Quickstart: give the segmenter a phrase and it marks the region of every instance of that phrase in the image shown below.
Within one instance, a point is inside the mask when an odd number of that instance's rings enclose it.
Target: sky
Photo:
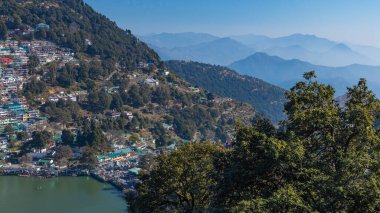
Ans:
[[[107,16],[121,27],[129,29],[135,34],[142,35],[153,33],[170,32],[199,32],[208,33],[219,36],[224,36],[250,34],[259,34],[274,37],[289,35],[295,33],[312,34],[338,41],[380,47],[380,1],[373,0],[255,0],[84,0],[97,11]]]

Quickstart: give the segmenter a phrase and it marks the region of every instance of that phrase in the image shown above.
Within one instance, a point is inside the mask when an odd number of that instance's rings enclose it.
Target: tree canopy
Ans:
[[[187,144],[168,154],[163,154],[156,158],[156,161],[149,173],[142,173],[141,176],[142,183],[139,187],[139,197],[131,207],[136,211],[146,212],[163,211],[167,211],[169,206],[183,212],[203,211],[208,209],[210,205],[213,193],[212,186],[216,183],[216,179],[209,174],[214,171],[213,162],[216,155],[222,152],[224,148],[207,143],[200,144],[195,142],[194,144]]]
[[[286,93],[288,101],[285,106],[285,112],[289,118],[282,123],[281,128],[276,129],[265,119],[253,121],[252,126],[236,124],[236,137],[231,149],[224,151],[217,151],[210,155],[195,148],[205,146],[209,150],[219,150],[217,145],[186,145],[171,153],[158,156],[154,162],[156,166],[150,171],[145,171],[140,177],[141,183],[137,191],[137,197],[131,202],[134,210],[144,205],[138,212],[182,211],[186,212],[203,211],[262,212],[376,212],[380,210],[380,137],[376,122],[380,103],[366,85],[366,81],[362,79],[355,85],[347,90],[347,100],[343,107],[334,102],[334,88],[317,82],[314,72],[304,74],[305,81],[299,82]],[[208,191],[208,196],[194,208],[186,203],[187,195],[204,190]],[[194,194],[195,199],[203,198],[198,194]]]

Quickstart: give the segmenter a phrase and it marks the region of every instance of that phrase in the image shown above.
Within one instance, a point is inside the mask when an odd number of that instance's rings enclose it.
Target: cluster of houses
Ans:
[[[44,65],[53,61],[59,61],[61,67],[65,64],[74,60],[74,54],[71,49],[59,47],[53,43],[48,41],[32,41],[30,42],[22,42],[22,44],[27,50],[30,55],[36,55],[38,58],[41,65]]]
[[[0,42],[0,126],[0,131],[2,131],[8,126],[12,127],[14,131],[25,131],[30,132],[41,129],[41,126],[46,126],[47,122],[47,118],[40,115],[39,110],[34,109],[28,105],[26,98],[20,95],[24,85],[30,77],[29,69],[31,56],[37,56],[40,65],[55,61],[59,62],[60,66],[64,66],[64,64],[74,60],[74,53],[69,49],[57,47],[55,44],[47,41],[40,41],[36,40],[32,41],[19,41],[8,38],[9,39]],[[42,24],[38,24],[34,30],[45,29],[49,29],[48,25]],[[1,147],[5,148],[10,140],[5,138],[5,139],[1,141]],[[66,97],[75,100],[77,96],[70,94]],[[17,32],[9,32],[11,34]]]
[[[70,101],[69,100],[74,102],[86,100],[87,98],[88,92],[83,90],[79,91],[76,91],[69,93],[64,92],[66,91],[62,91],[56,92],[52,94],[47,97],[47,100],[51,102],[57,102],[61,99],[66,101]],[[39,98],[39,99],[41,103],[45,103],[46,101],[43,97]]]
[[[41,125],[47,126],[47,118],[40,115],[40,112],[29,106],[25,98],[19,95],[25,83],[31,76],[29,72],[30,59],[32,56],[38,58],[39,65],[43,65],[55,61],[62,67],[69,62],[75,62],[74,53],[69,49],[59,47],[52,42],[44,41],[19,41],[8,39],[4,41],[0,41],[0,91],[1,95],[0,102],[0,132],[9,126],[18,131],[26,131],[30,133],[34,131],[42,131]],[[123,188],[133,188],[133,184],[137,182],[137,174],[140,169],[139,158],[146,153],[151,153],[156,154],[161,150],[155,149],[155,141],[151,135],[146,136],[141,135],[138,142],[134,142],[125,146],[125,142],[129,140],[123,139],[121,147],[114,147],[116,151],[107,154],[96,156],[99,164],[96,169],[95,174],[103,180],[112,181]],[[38,168],[56,168],[54,160],[55,149],[57,150],[56,144],[60,145],[60,136],[54,137],[57,138],[52,140],[45,149],[36,150],[29,153]],[[38,100],[42,103],[49,102],[57,102],[61,99],[75,101],[85,101],[88,94],[86,91],[71,91],[70,93],[63,91],[49,91],[50,95],[46,97],[40,97]],[[157,87],[161,84],[156,78],[139,73],[127,76],[140,85],[147,85],[151,87]],[[115,119],[122,116],[132,120],[134,116],[131,111],[125,111],[121,112],[113,111],[107,111],[106,116],[110,118]],[[29,27],[22,32],[16,30],[11,32],[15,34],[20,33],[25,34],[44,29],[48,30],[51,26],[41,23],[33,28]],[[5,137],[0,137],[0,152],[8,148],[10,139]],[[104,86],[102,90],[110,94],[118,92],[120,88],[116,86],[112,87]],[[139,62],[138,69],[144,69],[153,66],[154,62]],[[200,93],[200,88],[190,87],[185,89],[187,92]],[[166,130],[173,131],[173,125],[164,123],[163,126]],[[74,150],[74,154],[77,159],[81,152],[79,149]],[[166,70],[161,70],[162,74],[167,76],[171,73]],[[176,149],[176,144],[173,144],[166,149]],[[91,46],[91,40],[86,40],[87,44]],[[177,89],[176,84],[171,85]],[[0,155],[0,159],[4,156]]]
[[[98,178],[104,181],[108,181],[122,189],[133,189],[138,181],[137,178],[138,173],[141,168],[139,168],[139,157],[151,151],[147,149],[146,143],[142,142],[137,143],[133,143],[133,145],[126,148],[117,150],[106,155],[101,155],[97,156],[98,162],[99,160],[99,165],[94,172],[94,175]]]
[[[41,118],[38,110],[35,110],[29,107],[24,98],[16,98],[11,101],[0,105],[0,128],[2,127],[3,128],[8,125],[14,125],[18,127],[23,126],[25,127],[23,129],[32,124],[34,119],[35,120]]]

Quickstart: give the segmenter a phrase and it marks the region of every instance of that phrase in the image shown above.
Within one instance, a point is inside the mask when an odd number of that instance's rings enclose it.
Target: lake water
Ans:
[[[88,213],[114,213],[127,212],[126,205],[121,193],[111,185],[99,182],[89,177],[64,177],[45,179],[41,179],[33,177],[0,176],[0,212],[9,213]]]

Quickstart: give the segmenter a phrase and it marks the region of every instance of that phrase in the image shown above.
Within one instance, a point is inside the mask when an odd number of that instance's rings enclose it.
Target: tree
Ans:
[[[26,132],[22,131],[23,132],[18,132],[16,133],[17,139],[17,140],[22,141],[26,140],[28,138],[28,134]]]
[[[30,99],[35,99],[33,98],[37,95],[41,95],[39,94],[44,93],[47,88],[46,84],[42,81],[35,79],[37,78],[32,78],[29,82],[25,84],[23,92],[25,96],[26,96]]]
[[[70,158],[72,158],[73,154],[73,152],[70,146],[61,146],[57,151],[54,156],[54,160],[59,164],[57,165],[63,166],[67,166]]]
[[[301,141],[304,151],[304,158],[302,166],[296,174],[299,179],[298,190],[305,193],[302,197],[305,203],[312,209],[324,212],[337,211],[376,211],[379,207],[380,194],[378,188],[379,174],[377,170],[379,163],[379,154],[380,138],[375,126],[375,112],[379,111],[379,102],[368,88],[364,79],[360,80],[358,84],[348,90],[346,103],[344,108],[340,108],[334,101],[334,90],[329,86],[321,84],[314,80],[315,74],[311,72],[305,74],[306,82],[297,83],[287,94],[288,102],[284,108],[289,118],[286,126],[289,134],[294,134]]]
[[[144,102],[143,98],[141,97],[139,87],[135,85],[133,85],[128,91],[127,96],[128,94],[128,103],[132,106],[137,108],[143,106]]]
[[[6,127],[5,125],[4,132],[6,134],[10,134],[14,133],[15,130],[14,129],[12,125],[7,125]]]
[[[33,55],[29,56],[28,64],[29,70],[31,74],[35,74],[40,64],[39,57],[38,59],[37,55]]]
[[[112,98],[110,95],[104,92],[93,92],[88,95],[89,109],[95,112],[102,112],[107,109],[109,109],[111,104]]]
[[[69,130],[63,130],[62,133],[61,137],[62,141],[62,142],[64,145],[73,146],[74,144],[74,139],[75,137],[73,133]]]
[[[36,131],[32,133],[32,140],[30,142],[32,148],[41,149],[45,148],[49,143],[51,141],[52,135],[48,131],[44,130],[45,131],[38,132]]]
[[[1,21],[0,24],[0,40],[5,40],[7,37],[7,32],[8,30],[6,25]]]
[[[170,136],[161,123],[157,123],[154,125],[154,129],[153,127],[152,132],[155,136],[157,146],[162,147],[160,146],[165,146],[169,145],[170,137]]]
[[[113,109],[120,111],[122,109],[123,105],[123,101],[119,94],[118,93],[114,93],[112,96],[112,99],[111,103],[110,108]]]
[[[266,134],[268,136],[274,136],[276,132],[276,130],[272,123],[269,119],[264,118],[260,118],[258,119],[254,119],[253,123],[252,124],[253,128],[259,132]]]
[[[80,160],[81,164],[87,168],[92,169],[97,165],[98,161],[96,157],[96,150],[93,149],[93,148],[86,146],[87,147],[83,147],[81,151],[82,156]]]
[[[131,142],[140,142],[140,137],[137,133],[133,133],[129,138],[128,140]]]
[[[216,155],[223,151],[221,147],[207,143],[201,143],[199,144],[187,144],[181,147],[177,150],[167,154],[163,154],[157,157],[151,171],[143,173],[140,177],[141,183],[137,188],[138,196],[131,207],[133,210],[141,212],[150,212],[167,211],[174,208],[181,212],[200,212],[209,209],[210,200],[213,194],[212,189],[216,182],[212,175],[214,170],[213,164],[213,160]]]
[[[153,93],[152,101],[163,105],[167,105],[170,99],[171,94],[170,89],[169,87],[161,85],[161,86],[158,87]]]
[[[99,95],[99,106],[101,106],[101,110],[104,110],[109,109],[112,101],[112,97],[108,94],[104,92],[100,92]]]
[[[82,146],[87,146],[96,151],[97,152],[105,152],[110,151],[110,144],[104,134],[102,130],[96,121],[95,122],[94,120],[89,123],[85,121],[83,128],[77,139],[79,145]]]
[[[298,159],[302,156],[302,150],[299,144],[293,141],[284,141],[257,131],[254,128],[238,124],[236,138],[233,144],[234,148],[231,152],[227,152],[221,155],[217,160],[215,164],[218,180],[215,199],[213,201],[214,208],[228,210],[232,208],[241,209],[238,211],[250,211],[251,208],[256,209],[266,209],[267,212],[271,212],[268,201],[273,198],[275,192],[283,187],[287,180],[286,177],[291,177],[294,170],[294,166],[290,166],[298,163]]]
[[[154,163],[154,159],[155,155],[153,153],[149,152],[144,155],[140,157],[139,162],[139,167],[140,167],[145,170],[149,172],[150,172],[153,167]]]
[[[46,68],[46,72],[47,72],[45,76],[46,82],[50,83],[53,86],[57,85],[56,84],[58,73],[58,63],[56,62],[52,62],[48,64],[47,63],[45,70]]]

